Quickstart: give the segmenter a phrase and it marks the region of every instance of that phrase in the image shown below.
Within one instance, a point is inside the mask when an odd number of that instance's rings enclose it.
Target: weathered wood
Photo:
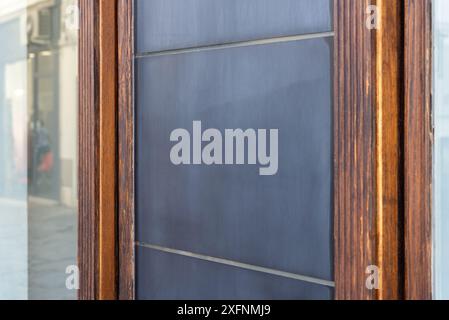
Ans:
[[[405,259],[405,299],[432,299],[432,163],[433,133],[431,95],[432,81],[432,67],[431,0],[405,0],[405,7],[405,138]]]
[[[403,36],[403,0],[377,0],[376,4],[379,11],[379,26],[375,32],[376,40],[376,79],[374,84],[376,88],[376,156],[377,184],[376,193],[377,203],[376,207],[377,233],[377,259],[380,270],[378,299],[401,299],[403,295],[403,156]]]
[[[336,299],[373,299],[377,296],[374,290],[368,290],[365,285],[366,278],[365,269],[371,265],[377,265],[376,246],[376,170],[375,166],[376,154],[376,138],[375,81],[374,33],[366,27],[366,9],[372,1],[335,0],[334,20],[335,26],[335,64],[334,93],[334,151],[335,155],[334,168],[334,230]]]
[[[100,167],[99,186],[100,190],[99,207],[99,273],[99,299],[116,299],[117,274],[116,239],[116,198],[116,175],[117,169],[116,162],[117,154],[116,150],[117,122],[117,49],[116,0],[100,0],[99,9],[99,23],[100,81],[100,157],[99,161]]]
[[[80,0],[79,69],[79,182],[78,190],[79,200],[79,213],[78,256],[80,271],[80,284],[79,299],[115,299],[117,282],[116,260],[116,104],[117,91],[116,86],[116,31],[115,0]]]
[[[78,195],[79,197],[78,260],[80,271],[80,284],[79,299],[96,299],[98,288],[98,242],[99,192],[99,172],[98,168],[99,158],[99,123],[98,119],[99,113],[99,54],[98,50],[99,32],[97,18],[99,11],[99,2],[90,0],[80,0],[79,65],[79,165]]]
[[[133,80],[134,75],[133,70],[134,48],[133,5],[133,1],[118,0],[118,43],[119,51],[118,55],[119,71],[119,182],[119,291],[119,299],[134,299],[135,295],[135,275],[134,265],[135,261],[134,246],[134,148],[134,106],[133,101],[134,97]]]
[[[335,141],[334,192],[335,217],[334,222],[336,299],[397,299],[403,296],[402,268],[403,264],[402,182],[401,144],[402,96],[402,1],[398,0],[357,1],[347,0],[335,0],[335,77],[334,82],[335,96],[334,137]],[[368,266],[377,266],[379,270],[379,290],[369,290],[366,285],[367,276],[366,271]],[[370,28],[366,25],[370,20],[369,5],[377,5],[378,23],[377,28]]]

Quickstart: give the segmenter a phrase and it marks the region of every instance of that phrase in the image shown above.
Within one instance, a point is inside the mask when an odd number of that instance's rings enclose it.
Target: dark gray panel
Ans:
[[[150,299],[209,300],[221,299],[226,300],[258,299],[263,300],[288,299],[329,300],[333,298],[333,289],[323,286],[234,267],[177,255],[160,252],[138,246],[136,251],[137,267],[137,299],[146,300]]]
[[[153,57],[138,59],[136,64],[137,130],[136,176],[137,240],[149,243],[325,279],[332,280],[332,147],[331,102],[332,39],[312,40]],[[203,128],[232,129],[240,128],[279,129],[279,170],[276,176],[259,177],[258,166],[175,166],[170,161],[170,149],[174,144],[169,141],[170,133],[177,128],[191,129],[193,120],[203,120]]]
[[[137,0],[137,21],[136,26],[137,52],[146,52],[217,44],[273,37],[332,31],[332,0]]]

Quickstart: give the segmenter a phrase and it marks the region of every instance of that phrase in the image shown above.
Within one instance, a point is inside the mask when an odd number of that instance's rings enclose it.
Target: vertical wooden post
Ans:
[[[98,222],[99,208],[98,204],[99,194],[99,175],[98,166],[99,144],[99,124],[98,119],[99,113],[98,52],[98,26],[96,17],[98,16],[98,0],[79,0],[80,12],[79,53],[79,170],[78,190],[79,202],[78,257],[80,272],[80,284],[79,299],[96,299],[97,295],[98,271]]]
[[[119,298],[129,300],[135,298],[135,269],[134,265],[135,261],[134,222],[134,100],[134,89],[133,84],[134,75],[133,71],[134,53],[134,30],[133,1],[123,0],[118,0],[118,43],[119,51],[118,55],[119,73],[119,176],[119,231],[118,235],[119,241]]]
[[[116,160],[116,99],[117,95],[116,84],[116,0],[79,0],[80,12],[79,55],[79,169],[79,211],[78,256],[80,271],[80,299],[116,299]]]
[[[365,284],[367,276],[364,272],[369,265],[377,265],[376,246],[376,172],[375,168],[376,150],[376,143],[375,77],[374,32],[366,27],[366,8],[373,2],[368,0],[335,0],[334,20],[335,26],[335,69],[334,88],[335,92],[334,113],[334,150],[335,154],[334,171],[334,207],[335,213],[334,226],[336,299],[376,299],[376,290],[368,290]]]
[[[377,259],[380,272],[379,282],[378,299],[384,300],[401,299],[403,295],[403,281],[404,277],[403,260],[403,160],[403,87],[403,0],[377,0],[376,4],[378,12],[378,27],[375,31],[376,37],[376,79],[375,83],[376,89],[376,176],[377,186],[376,190],[377,252]]]
[[[401,143],[402,95],[402,0],[335,0],[335,112],[335,168],[334,190],[335,222],[335,265],[336,299],[398,299],[402,297],[403,290],[402,271],[402,239],[403,231],[401,198],[402,194]],[[366,284],[369,275],[365,272],[370,265],[378,268],[379,290],[369,289]],[[377,26],[371,26],[371,14],[377,13]]]
[[[99,31],[100,72],[99,76],[100,86],[100,166],[99,233],[99,299],[116,299],[116,281],[117,277],[116,258],[116,209],[117,201],[116,197],[117,147],[117,67],[117,5],[116,0],[100,0]]]
[[[406,299],[432,299],[432,181],[432,168],[433,132],[431,94],[432,72],[432,33],[431,21],[432,17],[431,0],[405,0],[405,7],[406,16],[405,23],[405,140],[405,295]]]

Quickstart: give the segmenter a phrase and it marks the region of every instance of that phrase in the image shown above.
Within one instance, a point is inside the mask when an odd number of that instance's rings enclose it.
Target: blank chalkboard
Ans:
[[[230,10],[231,1],[184,1],[195,4],[192,8],[173,0],[163,4],[151,1],[137,1],[137,47],[146,52],[137,56],[135,64],[136,184],[137,298],[224,299],[331,298],[333,294],[332,204],[332,118],[333,38],[328,34],[316,35],[331,28],[331,14],[329,1],[294,1],[302,5],[302,10],[283,22],[282,15],[272,16],[265,23],[260,16],[254,17],[253,28],[237,32],[230,22],[240,18],[241,10],[237,4]],[[201,160],[196,164],[192,153],[189,163],[174,164],[170,156],[176,141],[170,139],[174,130],[181,129],[190,133],[189,143],[194,144],[194,124],[200,122],[202,132],[208,129],[225,134],[226,130],[278,130],[278,162],[276,174],[261,176],[258,164],[250,164],[248,153],[243,164],[206,164]],[[179,42],[172,21],[183,7],[188,15],[199,10],[208,21],[197,22],[215,26],[212,16],[218,12],[226,16],[220,36],[200,30],[187,39],[188,43]],[[293,6],[293,1],[243,1],[253,6],[256,13],[266,10],[260,6],[270,6],[273,12],[286,10],[281,5]],[[320,18],[315,26],[309,25],[305,16],[317,11]],[[270,36],[284,34],[298,32],[298,37],[282,41]],[[148,24],[158,22],[157,36],[146,32]],[[228,41],[229,45],[189,48],[199,44],[222,43]],[[156,7],[163,15],[151,22]],[[267,40],[260,43],[251,42],[254,35]],[[313,37],[300,37],[301,32],[313,32]],[[173,52],[178,46],[188,49]],[[208,144],[200,141],[200,150]],[[244,42],[235,45],[234,39]],[[244,146],[249,149],[248,139]]]
[[[136,0],[137,51],[141,53],[167,50],[260,39],[332,31],[332,8],[333,0]]]

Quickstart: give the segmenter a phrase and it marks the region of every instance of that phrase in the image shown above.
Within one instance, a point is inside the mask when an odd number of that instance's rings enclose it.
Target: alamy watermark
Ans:
[[[80,10],[79,6],[75,5],[70,5],[66,7],[65,11],[64,20],[65,26],[67,30],[79,30],[80,26]]]
[[[369,30],[378,29],[379,29],[379,7],[375,5],[368,5],[366,9],[367,18],[366,21],[366,26]]]
[[[366,279],[366,288],[369,290],[378,290],[379,288],[379,267],[375,265],[371,265],[367,267],[365,272],[368,276]]]
[[[278,171],[278,145],[279,129],[249,129],[245,130],[239,129],[225,129],[223,134],[217,129],[212,128],[202,131],[202,125],[201,121],[193,121],[192,135],[188,130],[181,128],[173,130],[170,136],[170,141],[177,142],[172,148],[170,154],[170,160],[175,165],[199,165],[203,164],[208,165],[260,165],[259,174],[262,176],[270,176],[275,175]]]
[[[79,270],[78,266],[74,265],[70,265],[66,267],[65,273],[69,276],[67,276],[65,284],[67,289],[70,290],[78,290],[80,289],[79,280]]]

